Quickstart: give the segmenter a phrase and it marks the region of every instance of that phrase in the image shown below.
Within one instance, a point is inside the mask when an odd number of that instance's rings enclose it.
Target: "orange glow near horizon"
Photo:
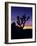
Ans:
[[[32,29],[32,26],[24,26],[23,30],[24,29]]]
[[[32,25],[25,25],[24,28],[22,23],[21,27],[23,27],[23,29],[32,29]],[[18,27],[20,27],[19,24]]]

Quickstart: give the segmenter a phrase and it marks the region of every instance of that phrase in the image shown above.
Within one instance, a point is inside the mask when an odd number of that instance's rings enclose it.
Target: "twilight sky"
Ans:
[[[14,22],[17,24],[16,19],[17,16],[21,16],[20,17],[24,15],[25,14],[27,15],[25,16],[30,16],[30,19],[24,24],[27,25],[32,25],[32,8],[30,7],[31,8],[27,7],[13,7],[12,5],[11,10],[11,23]]]

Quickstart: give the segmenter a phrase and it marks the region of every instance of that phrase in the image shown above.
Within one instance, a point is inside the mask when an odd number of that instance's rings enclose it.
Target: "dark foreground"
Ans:
[[[32,38],[32,29],[27,29],[23,30],[22,28],[18,28],[17,26],[11,26],[11,39],[23,39]]]
[[[32,38],[32,30],[30,29],[26,30],[17,30],[19,31],[15,30],[17,31],[11,33],[11,39],[17,39],[28,38]]]

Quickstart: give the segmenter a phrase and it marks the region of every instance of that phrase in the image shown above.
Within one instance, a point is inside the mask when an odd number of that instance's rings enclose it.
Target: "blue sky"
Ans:
[[[20,17],[24,15],[25,13],[26,16],[30,16],[30,19],[25,23],[29,23],[29,21],[31,25],[32,23],[32,8],[30,7],[13,7],[12,5],[11,10],[11,22],[15,22],[17,25],[16,18],[17,16],[21,16]]]

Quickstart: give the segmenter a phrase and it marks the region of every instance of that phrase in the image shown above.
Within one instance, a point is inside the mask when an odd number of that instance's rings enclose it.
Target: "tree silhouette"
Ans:
[[[25,26],[26,20],[27,19],[25,14],[21,17],[23,17],[23,28]]]
[[[30,19],[29,15],[27,19],[27,20]]]
[[[20,22],[20,18],[21,17],[17,16],[17,23],[20,27],[21,26]]]
[[[31,18],[28,16],[28,18],[25,14],[20,18],[21,17],[17,16],[17,23],[21,28],[22,23],[24,28],[26,22],[27,21]]]
[[[27,21],[31,18],[29,17],[30,16],[26,17],[25,13],[22,17],[23,17],[23,28],[25,25],[26,21]],[[22,20],[21,19],[21,21],[22,21]]]

